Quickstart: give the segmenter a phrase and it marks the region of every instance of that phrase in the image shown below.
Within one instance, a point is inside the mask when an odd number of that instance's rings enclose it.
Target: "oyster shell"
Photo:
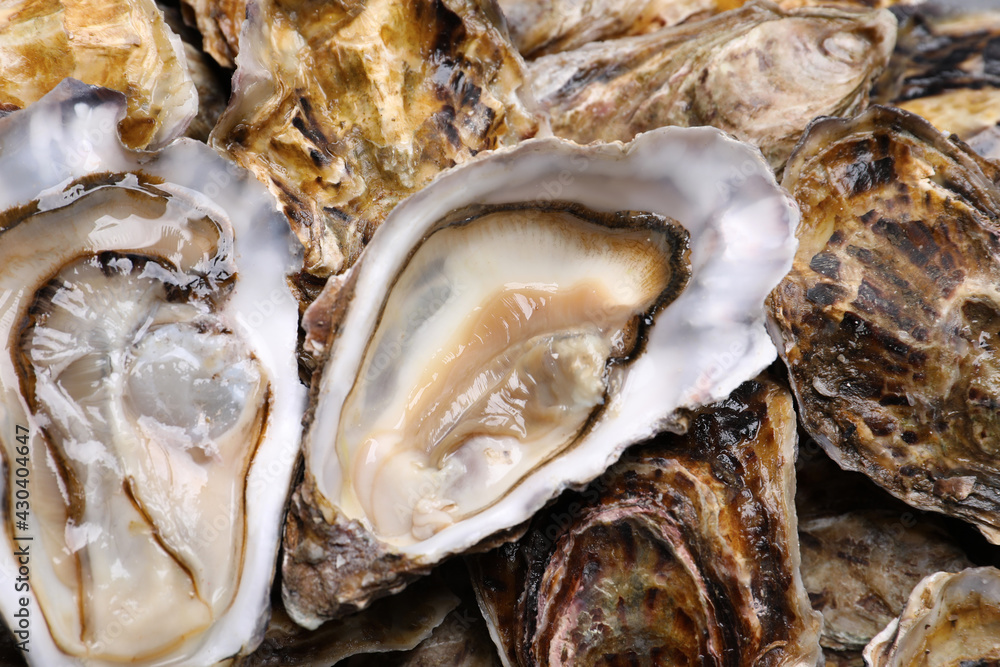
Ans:
[[[996,664],[1000,657],[1000,571],[993,567],[971,568],[958,573],[940,573],[927,577],[914,590],[900,618],[892,622],[865,648],[865,663],[871,667],[917,667],[928,665],[947,667]]]
[[[919,521],[912,512],[901,513],[890,510],[860,510],[839,515],[799,520],[799,530],[802,559],[802,578],[814,607],[825,615],[821,645],[838,650],[860,650],[889,622],[901,613],[911,591],[922,578],[939,571],[955,572],[974,565],[946,532],[934,521]]]
[[[438,172],[483,152],[535,135],[540,125],[522,102],[522,62],[485,2],[474,0],[413,1],[404,3],[376,0],[357,7],[311,0],[252,0],[248,5],[243,41],[252,47],[241,50],[231,103],[211,137],[214,145],[251,171],[272,190],[306,249],[306,270],[322,278],[349,266],[390,210],[402,199],[426,185]]]
[[[1000,278],[997,219],[1000,214],[1000,169],[953,142],[920,118],[900,111],[875,106],[852,121],[822,120],[813,124],[786,168],[783,184],[799,203],[803,216],[798,235],[801,242],[792,271],[770,297],[772,334],[789,368],[804,427],[841,467],[862,472],[913,507],[947,513],[973,522],[992,543],[1000,542],[1000,475],[995,450],[997,388],[994,382],[1000,302],[995,286]]]
[[[247,0],[181,0],[184,13],[191,23],[195,24],[202,35],[204,51],[223,67],[232,68],[236,65],[236,56],[239,51],[239,34],[246,15]]]
[[[68,76],[126,93],[128,112],[118,125],[123,142],[131,148],[159,147],[182,134],[197,111],[198,101],[195,86],[185,67],[185,57],[180,39],[168,28],[154,0],[10,0],[0,10],[0,60],[3,64],[3,75],[0,79],[0,105],[7,104],[22,108],[39,99]]]
[[[532,58],[575,49],[588,43],[653,32],[661,28],[708,18],[713,15],[742,6],[746,0],[497,0],[506,18],[512,40],[524,57]],[[913,4],[905,0],[778,0],[775,4],[786,10],[820,5],[864,9],[883,8],[900,4]]]
[[[773,352],[757,326],[759,303],[788,267],[795,212],[757,152],[713,129],[668,129],[644,134],[632,144],[583,147],[557,139],[531,141],[451,170],[396,208],[353,269],[327,287],[306,313],[307,345],[328,344],[328,358],[313,385],[315,409],[305,435],[306,479],[294,494],[286,528],[283,573],[284,600],[292,618],[308,628],[398,588],[446,556],[463,551],[522,522],[565,487],[588,482],[602,472],[627,446],[663,428],[677,407],[698,405],[723,395],[768,364]],[[691,239],[690,270],[686,258],[688,232]]]
[[[538,103],[549,113],[554,134],[580,142],[629,140],[638,133],[665,125],[688,126],[712,125],[760,148],[773,167],[779,170],[809,122],[819,115],[851,115],[867,106],[870,83],[888,62],[895,40],[896,20],[887,9],[862,13],[823,8],[787,12],[768,2],[757,1],[705,21],[669,28],[650,34],[588,45],[574,51],[539,58],[529,64],[529,74]]]
[[[6,353],[0,357],[0,451],[4,464],[0,489],[4,537],[0,573],[13,582],[24,544],[30,545],[30,574],[20,596],[0,595],[0,608],[17,635],[26,608],[31,618],[29,658],[35,665],[210,664],[248,650],[259,638],[267,612],[282,513],[297,449],[304,395],[295,364],[297,305],[287,290],[285,275],[297,267],[292,242],[266,191],[255,180],[198,142],[180,139],[159,154],[128,152],[114,130],[127,105],[121,94],[68,80],[30,107],[0,119],[0,316]]]
[[[666,435],[628,450],[622,459],[583,492],[570,494],[540,514],[521,541],[470,559],[478,595],[498,646],[510,665],[645,664],[815,665],[819,657],[820,615],[811,608],[798,572],[799,560],[794,502],[795,416],[790,392],[763,376],[740,386],[731,396],[689,416],[687,435]]]
[[[380,664],[385,664],[393,653],[414,649],[431,636],[457,607],[460,601],[442,582],[429,578],[420,581],[391,599],[383,599],[356,614],[328,622],[311,632],[294,623],[277,600],[263,641],[253,654],[237,661],[234,667],[284,667],[291,664],[300,667],[327,667],[358,655],[375,655]]]

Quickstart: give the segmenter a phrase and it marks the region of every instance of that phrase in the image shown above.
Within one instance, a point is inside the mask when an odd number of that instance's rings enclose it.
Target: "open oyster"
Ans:
[[[714,129],[667,129],[644,134],[632,144],[582,146],[556,139],[530,141],[447,172],[395,209],[353,269],[330,284],[304,316],[311,343],[329,344],[328,357],[314,385],[315,412],[305,434],[306,479],[294,495],[286,528],[283,580],[285,605],[295,620],[309,627],[400,587],[438,561],[519,524],[567,486],[583,484],[600,474],[625,448],[664,427],[675,410],[716,399],[768,364],[774,352],[759,328],[761,300],[788,268],[796,213],[757,152]]]
[[[128,107],[119,127],[123,142],[132,149],[161,146],[183,133],[197,111],[198,101],[195,86],[187,70],[181,41],[167,26],[154,0],[12,0],[0,8],[0,59],[3,74],[0,78],[0,105],[7,104],[22,108],[39,99],[67,77],[118,90],[126,95]]]
[[[915,507],[947,513],[973,522],[992,543],[1000,542],[1000,473],[995,448],[997,425],[997,337],[1000,333],[1000,259],[996,221],[1000,211],[999,168],[941,134],[922,119],[902,111],[875,107],[852,121],[822,120],[812,126],[787,167],[783,183],[800,204],[803,220],[798,233],[800,244],[793,270],[770,297],[774,337],[789,368],[805,428],[842,467],[863,472],[888,491]]]
[[[891,622],[865,649],[864,656],[868,667],[962,667],[996,665],[1000,659],[1000,571],[993,567],[971,568],[955,574],[943,572],[927,577],[914,590],[900,618]]]
[[[759,147],[774,168],[780,168],[809,122],[819,115],[852,115],[866,106],[872,80],[888,62],[895,41],[896,19],[886,9],[861,13],[828,8],[816,8],[787,12],[770,3],[756,1],[705,21],[664,29],[652,34],[586,45],[576,50],[537,59],[529,64],[529,74],[537,101],[550,114],[553,133],[578,142],[628,140],[640,132],[667,125],[686,126],[712,125]]]
[[[121,94],[68,80],[36,104],[0,119],[0,320],[5,352],[0,359],[3,547],[0,551],[0,572],[11,581],[20,574],[20,595],[0,595],[0,607],[15,633],[26,631],[21,619],[31,615],[29,659],[36,665],[110,664],[208,665],[251,648],[263,630],[283,508],[297,448],[304,397],[295,362],[297,306],[285,283],[285,274],[297,267],[291,238],[265,189],[198,141],[178,140],[158,155],[124,150],[114,129],[127,107]]]
[[[231,102],[212,135],[213,144],[256,174],[274,193],[306,250],[305,269],[322,278],[349,266],[390,210],[400,201],[425,185],[438,173],[479,153],[534,136],[540,125],[522,101],[522,62],[491,11],[492,3],[475,0],[412,1],[376,0],[357,6],[311,0],[250,0]]]
[[[819,657],[820,615],[811,608],[800,578],[794,499],[796,420],[789,390],[764,376],[741,385],[730,397],[689,415],[687,435],[666,435],[628,450],[622,459],[581,493],[569,493],[538,516],[525,536],[516,543],[470,559],[479,598],[497,644],[509,665],[631,664],[649,656],[642,664],[815,665]]]

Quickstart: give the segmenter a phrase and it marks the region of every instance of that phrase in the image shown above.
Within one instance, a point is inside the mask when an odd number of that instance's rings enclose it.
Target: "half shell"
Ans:
[[[128,152],[114,131],[126,108],[121,94],[69,80],[29,108],[0,119],[0,319],[4,351],[0,360],[3,548],[0,552],[0,572],[13,582],[27,544],[30,555],[19,596],[0,595],[4,618],[22,641],[28,638],[22,615],[31,614],[29,659],[34,665],[210,664],[251,649],[263,631],[283,509],[297,452],[305,389],[298,382],[295,352],[298,309],[284,279],[297,265],[292,242],[265,189],[202,143],[179,139],[160,154]]]
[[[357,267],[329,286],[305,315],[312,342],[327,344],[329,357],[314,382],[315,411],[306,433],[306,479],[295,494],[286,532],[283,580],[285,603],[295,621],[311,626],[400,587],[434,563],[519,524],[567,486],[584,484],[601,473],[629,445],[665,427],[677,408],[711,402],[766,366],[774,352],[759,328],[760,301],[788,267],[796,211],[776,186],[758,153],[712,129],[673,129],[644,134],[632,144],[582,147],[557,139],[530,141],[448,172],[400,206],[376,235]],[[690,270],[684,249],[690,234]]]

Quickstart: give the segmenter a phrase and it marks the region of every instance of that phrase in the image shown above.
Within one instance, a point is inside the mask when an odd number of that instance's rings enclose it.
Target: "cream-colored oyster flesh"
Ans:
[[[306,313],[307,345],[326,346],[328,357],[314,387],[315,407],[306,435],[306,478],[294,495],[286,529],[283,585],[285,604],[295,621],[308,625],[343,613],[402,585],[438,561],[519,524],[562,489],[597,477],[627,445],[666,427],[675,409],[711,401],[766,365],[773,354],[759,327],[760,300],[787,268],[795,214],[757,152],[713,129],[669,129],[643,135],[628,147],[617,144],[583,147],[558,139],[530,141],[447,172],[392,213],[354,269],[331,283]],[[690,232],[690,266],[684,252]]]
[[[522,61],[500,26],[502,22],[492,3],[478,0],[410,1],[374,0],[358,7],[311,0],[250,0],[230,105],[212,135],[212,144],[252,172],[272,190],[306,250],[305,267],[310,273],[324,278],[349,266],[396,203],[425,186],[435,175],[484,151],[510,145],[539,132],[539,120],[527,106]]]
[[[818,116],[848,116],[866,108],[871,81],[888,62],[895,41],[896,19],[886,10],[859,12],[820,7],[788,12],[768,2],[754,1],[739,9],[726,12],[708,20],[664,29],[650,34],[590,44],[575,50],[539,58],[529,63],[529,75],[537,102],[549,113],[554,134],[580,142],[628,140],[640,132],[663,126],[716,126],[760,148],[773,167],[779,170],[809,122]]]
[[[0,7],[0,61],[3,75],[0,79],[0,102],[23,108],[39,99],[67,77],[121,91],[126,95],[129,110],[118,126],[124,143],[135,149],[161,146],[183,133],[196,112],[198,103],[195,87],[185,67],[185,58],[180,40],[167,26],[154,0],[13,0]]]
[[[970,568],[957,573],[940,572],[926,578],[916,587],[898,620],[893,620],[864,650],[865,663],[871,667],[966,667],[970,665],[994,665],[1000,660],[1000,571],[993,567]]]
[[[298,307],[284,280],[297,267],[292,241],[264,188],[199,142],[179,140],[157,155],[124,149],[114,128],[125,112],[125,99],[115,92],[68,80],[33,106],[0,119],[0,166],[6,174],[0,192],[0,312],[5,354],[0,358],[3,530],[0,571],[13,578],[18,570],[17,549],[30,538],[32,557],[26,598],[33,621],[28,659],[33,665],[207,665],[253,649],[266,617],[282,512],[297,448],[304,394],[294,361]],[[13,629],[20,604],[13,596],[0,596],[0,607]]]

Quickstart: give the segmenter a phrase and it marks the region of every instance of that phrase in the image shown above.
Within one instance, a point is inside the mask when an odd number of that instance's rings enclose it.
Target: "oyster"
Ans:
[[[633,143],[583,147],[557,139],[530,141],[449,171],[395,209],[351,271],[330,283],[306,313],[307,345],[326,344],[328,357],[313,385],[315,409],[305,434],[305,480],[294,494],[286,527],[283,572],[284,601],[292,618],[309,628],[398,588],[439,561],[520,524],[566,486],[584,484],[601,473],[626,447],[664,427],[677,407],[699,405],[725,394],[769,363],[774,350],[758,328],[760,301],[788,268],[796,213],[756,151],[712,129],[665,129],[643,135]]]
[[[746,0],[499,0],[498,2],[506,17],[512,40],[524,57],[531,58],[574,49],[589,43],[628,36],[646,34],[662,28],[711,17],[716,14],[742,6]],[[899,4],[913,4],[905,0],[777,0],[775,4],[786,10],[821,5],[862,9],[883,8]]]
[[[783,184],[799,203],[803,217],[798,234],[800,245],[792,271],[769,298],[773,337],[789,368],[804,427],[841,467],[862,472],[913,507],[947,513],[973,522],[992,543],[1000,542],[1000,470],[996,456],[997,348],[1000,296],[996,292],[1000,271],[997,220],[1000,215],[1000,169],[944,136],[922,119],[902,111],[875,107],[851,121],[824,119],[813,124],[786,168]]]
[[[712,125],[760,148],[773,167],[779,170],[810,120],[821,115],[850,115],[866,107],[871,81],[888,62],[895,40],[896,20],[887,9],[862,13],[823,8],[787,12],[768,2],[757,1],[705,21],[666,29],[650,34],[588,45],[569,52],[539,58],[529,64],[529,74],[538,103],[550,114],[553,133],[579,142],[628,140],[640,132],[666,125],[689,126]]]
[[[628,450],[622,459],[583,492],[568,494],[549,510],[542,512],[519,542],[471,559],[478,595],[498,646],[510,665],[640,664],[815,665],[819,657],[820,615],[811,608],[798,573],[799,560],[794,502],[795,416],[790,392],[763,376],[740,386],[731,396],[689,416],[687,435],[666,435]]]
[[[845,658],[860,666],[864,663],[859,653],[872,638],[901,613],[912,590],[925,576],[941,571],[957,571],[974,565],[958,542],[955,528],[941,515],[916,511],[878,487],[862,474],[841,470],[812,440],[806,439],[800,449],[796,475],[802,578],[813,607],[824,614],[821,642],[827,659]]]
[[[154,0],[11,0],[0,9],[0,60],[3,64],[3,75],[0,79],[0,103],[22,108],[39,99],[67,76],[126,93],[128,105],[127,113],[118,126],[124,143],[131,148],[157,147],[182,134],[197,111],[198,100],[195,86],[185,67],[185,57],[180,40],[166,25]]]
[[[231,103],[211,137],[214,145],[257,175],[274,193],[306,250],[306,270],[322,278],[349,266],[387,214],[398,202],[427,184],[434,175],[483,151],[511,144],[536,133],[540,125],[522,101],[522,62],[488,10],[492,5],[478,0],[410,1],[374,0],[359,8],[312,0],[252,0],[248,5],[243,42],[252,45],[240,52]]]
[[[895,512],[891,510],[861,510],[844,514],[800,520],[799,531],[802,556],[802,577],[814,608],[824,614],[822,646],[838,650],[860,650],[891,620],[901,613],[912,589],[924,577],[939,571],[955,572],[974,565],[937,522],[917,519],[913,512]]]
[[[943,132],[956,135],[980,154],[992,158],[1000,158],[1000,63],[1000,56],[993,45],[1000,39],[1000,11],[971,8],[967,6],[944,8],[939,1],[903,13],[896,48],[889,67],[877,83],[872,99],[881,103],[894,105],[922,116]]]
[[[122,147],[115,130],[127,106],[119,93],[67,80],[38,102],[0,120],[0,316],[6,353],[0,357],[0,436],[3,543],[0,572],[11,581],[19,574],[27,579],[18,596],[0,594],[0,608],[21,642],[29,639],[22,618],[31,614],[29,658],[35,665],[209,664],[253,648],[266,617],[281,518],[297,448],[304,395],[295,364],[297,305],[285,285],[285,274],[297,268],[291,239],[264,187],[199,142],[180,139],[159,154],[131,152]],[[25,544],[30,547],[30,568],[23,559]]]
[[[918,667],[922,666],[959,667],[997,664],[1000,658],[1000,571],[993,567],[971,568],[958,573],[940,573],[927,577],[914,590],[900,618],[889,624],[865,649],[864,656],[869,667]]]

